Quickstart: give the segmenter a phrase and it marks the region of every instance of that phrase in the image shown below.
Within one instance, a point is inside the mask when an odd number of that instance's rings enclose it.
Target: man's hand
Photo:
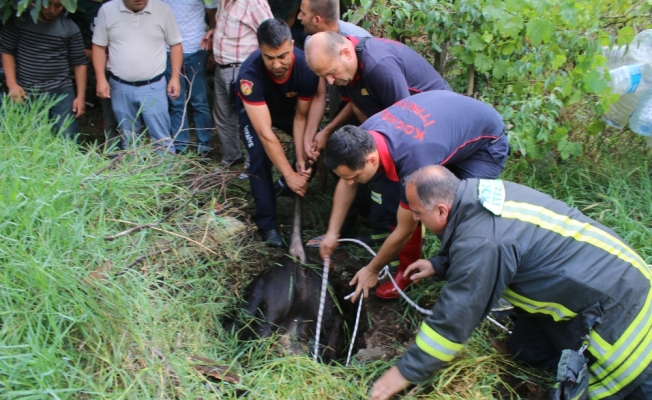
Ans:
[[[85,113],[85,103],[84,98],[80,98],[78,95],[74,100],[73,99],[72,110],[75,114],[75,118],[78,118]]]
[[[386,400],[395,394],[407,388],[410,384],[401,374],[396,366],[392,366],[378,381],[374,383],[370,397],[370,400]]]
[[[167,88],[167,93],[172,99],[176,99],[180,94],[181,89],[180,88],[180,83],[179,78],[176,78],[172,77],[169,82]]]
[[[312,169],[310,165],[309,164],[307,169],[306,166],[306,162],[305,160],[298,157],[297,156],[296,168],[298,173],[300,174],[307,180],[309,179],[312,171]]]
[[[338,245],[339,234],[327,232],[323,237],[320,243],[320,254],[323,259],[331,256],[337,247]]]
[[[304,176],[297,172],[292,171],[292,173],[284,177],[289,188],[300,196],[303,197],[307,191],[308,183],[307,179]]]
[[[368,296],[369,289],[375,287],[378,281],[378,273],[371,271],[369,267],[366,266],[359,270],[349,284],[351,286],[357,283],[358,285],[354,294],[351,299],[351,303],[355,303],[357,299],[361,292],[364,292],[364,297],[367,298]]]
[[[404,272],[404,276],[409,276],[412,281],[416,281],[421,279],[435,275],[436,272],[432,264],[429,260],[424,259],[420,259],[408,266]],[[411,273],[416,272],[413,274]]]
[[[27,95],[24,89],[19,85],[14,85],[16,86],[9,87],[9,95],[11,96],[12,100],[16,102],[20,103],[24,102],[22,101],[27,98]]]
[[[200,46],[203,50],[208,51],[212,50],[213,46],[213,43],[214,29],[211,29],[207,31],[203,37],[200,42]]]
[[[111,92],[110,86],[107,80],[105,79],[100,80],[98,77],[96,85],[96,95],[101,98],[110,98],[110,90]]]
[[[319,156],[319,151],[315,151],[314,146],[314,141],[311,139],[307,139],[305,140],[304,141],[304,149],[305,157],[313,163],[315,163],[317,160]]]
[[[329,132],[325,131],[326,130],[322,130],[318,132],[317,132],[313,139],[313,143],[312,144],[313,148],[313,152],[316,152],[318,157],[320,152],[324,149],[327,141],[329,137]]]

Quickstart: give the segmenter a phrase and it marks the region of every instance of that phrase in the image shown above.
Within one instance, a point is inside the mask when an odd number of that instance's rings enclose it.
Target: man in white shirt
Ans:
[[[98,97],[112,99],[113,110],[123,138],[123,147],[127,148],[140,132],[142,118],[153,141],[154,140],[168,152],[175,153],[170,132],[170,119],[166,94],[175,99],[180,95],[180,72],[183,58],[182,41],[178,26],[171,10],[168,5],[159,0],[114,0],[103,5],[99,11],[93,37],[92,59],[97,79],[96,89]],[[172,73],[168,84],[164,79],[166,63],[166,45],[169,45],[172,68]],[[106,47],[111,55],[107,65]],[[109,73],[108,81],[105,75],[105,66]]]

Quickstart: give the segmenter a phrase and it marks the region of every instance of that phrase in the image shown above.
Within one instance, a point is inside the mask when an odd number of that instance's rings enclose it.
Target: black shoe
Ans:
[[[281,236],[277,229],[269,229],[267,230],[261,230],[262,240],[270,247],[283,247],[283,241]]]
[[[279,178],[274,184],[274,193],[275,191],[277,197],[288,197],[292,196],[294,192],[290,189],[282,178]]]

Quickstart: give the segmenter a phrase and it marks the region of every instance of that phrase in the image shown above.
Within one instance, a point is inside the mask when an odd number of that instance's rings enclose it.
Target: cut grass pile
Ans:
[[[363,399],[374,381],[393,364],[393,359],[345,366],[316,364],[307,356],[282,356],[272,339],[240,343],[224,331],[219,321],[232,307],[250,276],[247,271],[259,262],[231,240],[200,246],[189,238],[208,212],[199,206],[216,200],[224,205],[224,191],[218,188],[201,199],[193,197],[188,180],[198,167],[184,157],[164,157],[142,148],[108,160],[92,147],[82,154],[75,144],[53,136],[42,105],[26,109],[5,101],[0,110],[0,313],[0,398],[203,398],[310,399],[330,398]],[[572,161],[564,165],[530,166],[527,171],[507,172],[507,176],[566,200],[618,232],[652,263],[652,188],[649,165],[642,154],[632,156],[617,166],[606,161],[598,165]],[[484,323],[473,335],[463,353],[416,393],[417,398],[488,398],[510,393],[501,383],[506,374],[542,383],[546,379],[498,354],[489,347],[490,327]],[[241,378],[239,383],[212,382],[196,372],[187,358],[192,355],[205,356],[233,369]],[[432,301],[437,290],[431,286],[420,285],[412,294],[423,301]],[[308,205],[326,224],[330,204],[318,196],[319,204]],[[412,311],[406,311],[406,323],[418,326],[422,318]],[[143,224],[157,224],[107,240],[110,236]],[[181,211],[162,221],[170,212],[187,203]],[[428,252],[437,246],[430,238]],[[326,227],[311,227],[320,233]]]

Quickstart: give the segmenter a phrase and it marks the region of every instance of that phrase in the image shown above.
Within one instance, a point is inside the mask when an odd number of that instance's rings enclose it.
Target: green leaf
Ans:
[[[516,48],[517,44],[513,41],[509,41],[509,42],[504,43],[501,47],[500,51],[502,55],[511,55],[514,51]]]
[[[599,133],[604,130],[606,126],[605,122],[601,119],[595,119],[591,124],[587,126],[586,131],[587,129],[587,133],[592,134],[594,135]]]
[[[61,0],[61,2],[64,6],[68,12],[73,13],[76,11],[77,7],[77,1],[75,0]]]
[[[550,40],[554,31],[554,25],[550,21],[544,20],[540,18],[534,18],[527,24],[526,31],[526,36],[531,42],[535,47],[542,43],[548,43]]]
[[[577,3],[573,2],[567,2],[562,5],[562,9],[561,14],[562,20],[563,20],[569,24],[567,25],[573,25],[575,22],[578,11],[576,7]]]
[[[550,65],[555,70],[565,64],[566,60],[566,56],[562,54],[557,54],[551,62]]]
[[[582,93],[581,90],[577,89],[575,89],[572,96],[567,100],[566,105],[567,106],[569,106],[579,101],[581,98]]]
[[[582,76],[582,80],[584,84],[585,89],[589,92],[599,94],[603,92],[604,90],[608,88],[608,84],[604,78],[603,78],[599,72],[594,70]]]
[[[475,57],[474,64],[478,72],[488,72],[492,67],[492,59],[488,56],[487,55],[482,53],[478,53]]]
[[[492,74],[494,79],[501,79],[506,75],[507,71],[507,63],[503,60],[497,60],[493,65]]]
[[[636,34],[636,33],[633,27],[629,26],[624,26],[626,27],[621,28],[618,32],[617,42],[619,46],[622,46],[628,44],[632,42]]]
[[[521,33],[523,26],[523,22],[522,18],[518,15],[512,15],[508,18],[504,18],[496,21],[496,25],[499,32],[503,37],[517,37]]]
[[[484,49],[486,45],[482,38],[478,33],[474,32],[469,35],[469,36],[467,40],[467,46],[469,50],[474,51],[479,51]]]

